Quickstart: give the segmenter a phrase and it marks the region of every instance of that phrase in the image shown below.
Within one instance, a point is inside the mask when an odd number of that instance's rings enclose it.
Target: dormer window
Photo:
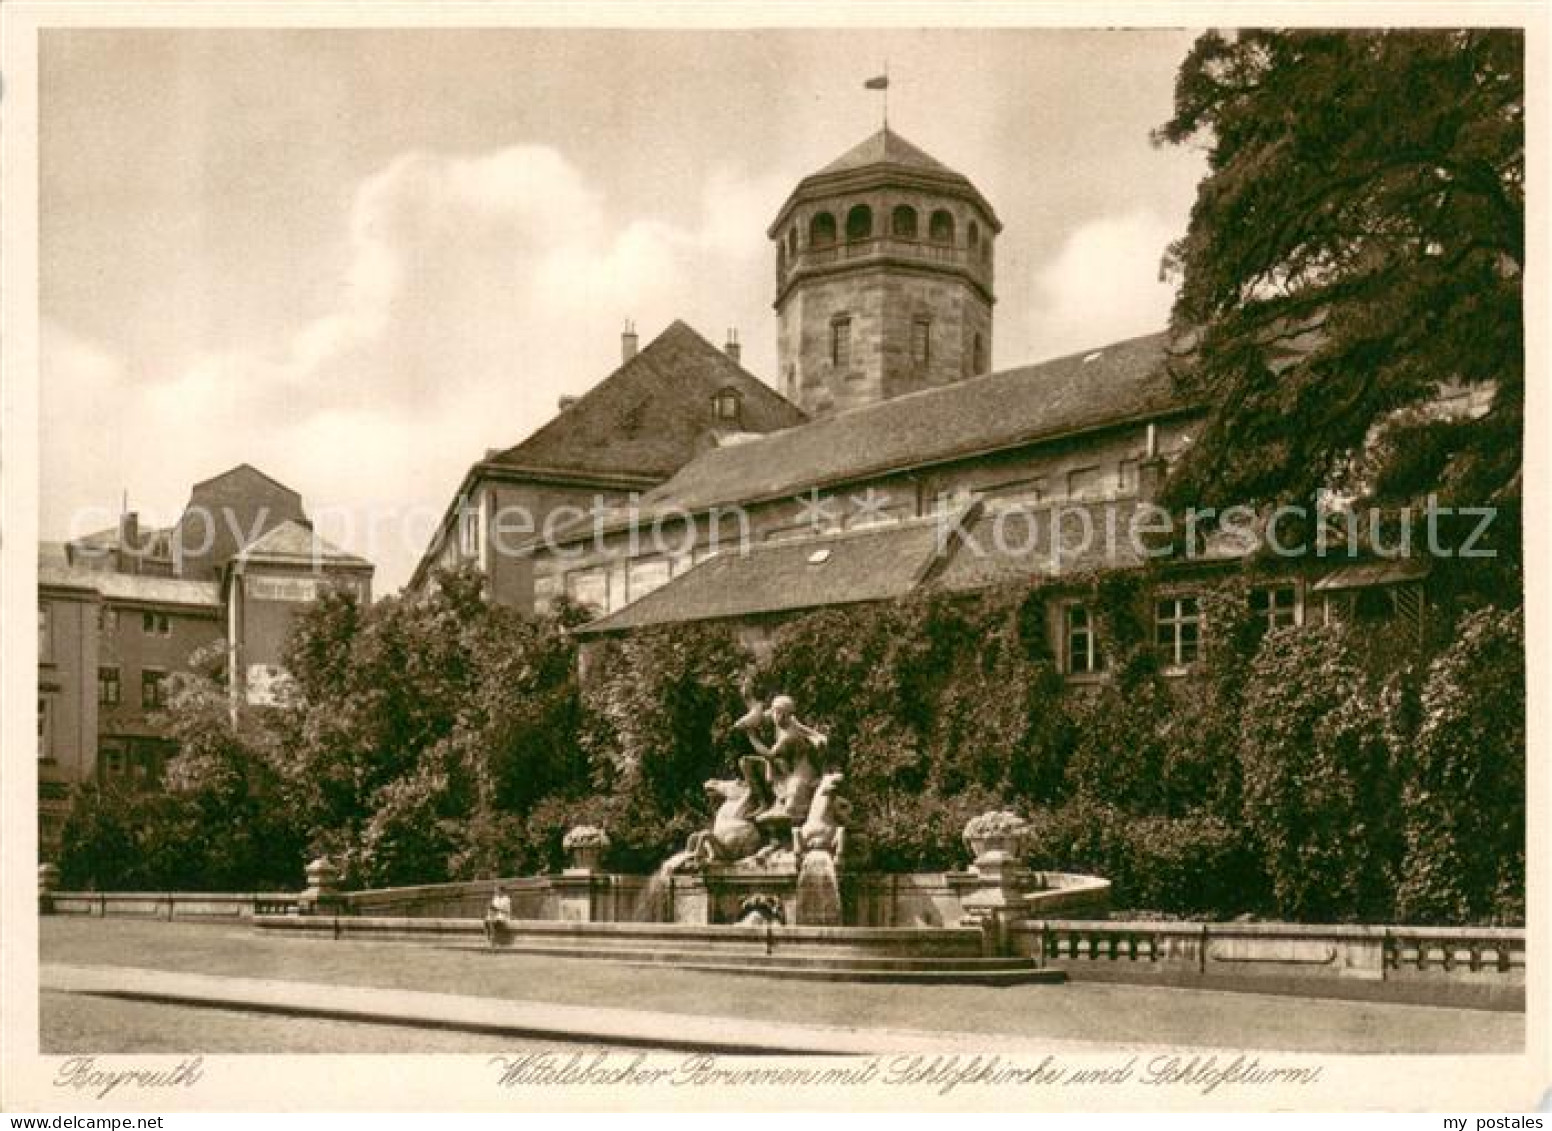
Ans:
[[[714,417],[719,424],[728,424],[735,425],[739,423],[741,416],[741,396],[738,391],[730,387],[724,387],[713,397],[713,405]]]

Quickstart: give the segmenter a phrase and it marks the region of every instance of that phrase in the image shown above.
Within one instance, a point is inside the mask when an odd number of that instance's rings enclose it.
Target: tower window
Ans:
[[[789,255],[796,257],[798,250],[798,233],[795,225],[789,229],[787,244],[787,248]]]
[[[915,239],[918,235],[918,220],[915,208],[905,205],[895,207],[892,216],[891,231],[893,236],[902,238]]]
[[[978,226],[975,221],[971,221],[968,225],[967,230],[967,242],[969,249],[973,252],[978,250],[980,245],[980,231]]]
[[[871,208],[864,204],[859,204],[850,209],[847,215],[846,224],[846,237],[848,241],[866,240],[873,235],[873,220]]]
[[[977,375],[983,372],[985,368],[984,346],[982,336],[977,332],[972,339],[972,374]]]
[[[916,366],[925,367],[930,363],[930,319],[923,317],[917,317],[912,324],[911,350],[912,361]]]
[[[937,210],[932,213],[929,222],[929,240],[935,243],[953,244],[955,236],[954,221],[952,214],[945,210]]]
[[[851,317],[841,317],[832,321],[831,358],[833,367],[838,370],[848,370],[851,366]]]
[[[818,212],[812,218],[810,224],[809,242],[811,246],[819,247],[833,245],[836,239],[836,223],[834,218],[829,212]]]

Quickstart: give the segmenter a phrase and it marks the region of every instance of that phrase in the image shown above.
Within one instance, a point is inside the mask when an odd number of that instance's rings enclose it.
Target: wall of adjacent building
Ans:
[[[162,672],[165,680],[196,666],[213,671],[222,663],[225,641],[221,611],[217,608],[106,601],[102,607],[99,655],[90,673],[94,697],[99,688],[99,668],[118,669],[119,702],[98,704],[99,734],[95,773],[103,779],[145,784],[155,783],[171,748],[155,719],[157,709],[143,705],[143,677],[146,672]],[[159,631],[161,618],[166,618],[167,633]],[[147,631],[146,614],[152,617],[151,631]]]
[[[232,578],[228,587],[228,631],[235,633],[231,660],[237,680],[250,702],[271,703],[284,673],[284,654],[296,617],[328,589],[343,588],[351,590],[364,605],[371,601],[370,572],[366,570],[324,566],[321,572],[307,565],[251,562]]]
[[[98,719],[96,696],[96,675],[98,651],[97,612],[99,605],[95,591],[44,589],[39,594],[38,700],[40,708],[37,756],[39,796],[38,810],[40,851],[45,859],[53,857],[68,808],[68,788],[93,776],[97,749]]]

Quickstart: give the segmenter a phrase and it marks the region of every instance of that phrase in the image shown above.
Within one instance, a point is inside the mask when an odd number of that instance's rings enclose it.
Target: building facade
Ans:
[[[136,514],[126,513],[116,527],[65,543],[44,543],[39,550],[39,666],[38,741],[40,849],[46,860],[56,854],[72,786],[94,782],[138,789],[155,787],[175,748],[160,721],[172,676],[190,672],[224,680],[233,699],[259,704],[272,701],[292,617],[327,587],[346,586],[363,601],[370,601],[371,563],[330,546],[311,531],[298,494],[246,464],[196,485],[177,523],[165,529],[142,529]]]
[[[774,252],[779,386],[795,418],[697,445],[650,469],[657,483],[607,497],[586,515],[560,511],[513,554],[478,557],[497,593],[507,587],[504,571],[522,570],[522,605],[540,613],[562,598],[590,606],[598,616],[578,632],[586,642],[685,621],[725,621],[758,649],[782,621],[807,609],[888,599],[927,586],[963,593],[1010,580],[1050,582],[1145,564],[1127,527],[1158,494],[1170,468],[1196,438],[1205,413],[1184,397],[1170,375],[1171,361],[1190,347],[1163,333],[1117,342],[1037,364],[989,372],[993,325],[994,242],[1003,224],[972,182],[886,128],[797,184],[767,231]],[[1415,566],[1351,563],[1321,572],[1299,567],[1256,586],[1251,600],[1270,625],[1376,613],[1421,617],[1422,579]],[[1188,671],[1200,654],[1205,624],[1191,578],[1240,564],[1248,549],[1221,541],[1192,556],[1154,596],[1154,626],[1167,671]],[[1073,679],[1099,676],[1104,648],[1077,594],[1050,604],[1052,646]],[[616,462],[615,474],[648,470]]]

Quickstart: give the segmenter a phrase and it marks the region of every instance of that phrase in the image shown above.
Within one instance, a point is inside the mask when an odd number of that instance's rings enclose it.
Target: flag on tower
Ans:
[[[876,77],[866,80],[864,84],[865,89],[874,90],[886,90],[888,87],[888,79],[887,75],[881,75]]]

